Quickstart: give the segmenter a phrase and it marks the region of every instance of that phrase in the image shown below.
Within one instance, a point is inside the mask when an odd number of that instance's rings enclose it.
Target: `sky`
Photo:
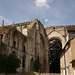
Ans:
[[[2,20],[4,20],[4,24],[6,25],[11,24],[14,22],[15,23],[25,22],[28,21],[32,21],[36,18],[41,21],[45,28],[46,27],[56,25],[75,25],[75,0],[0,0],[0,25],[2,24]]]

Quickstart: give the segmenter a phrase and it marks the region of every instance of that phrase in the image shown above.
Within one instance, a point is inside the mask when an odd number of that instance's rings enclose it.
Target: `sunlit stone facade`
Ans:
[[[75,43],[74,43],[75,41],[71,41],[75,39],[73,39],[69,41],[73,35],[74,35],[75,31],[75,27],[74,25],[62,26],[63,25],[57,26],[52,26],[45,28],[44,28],[42,24],[39,20],[35,19],[35,20],[27,22],[20,23],[9,25],[4,26],[2,22],[2,26],[0,28],[0,53],[4,53],[9,55],[10,53],[15,52],[16,52],[17,55],[20,60],[21,58],[21,63],[19,69],[18,67],[17,71],[22,72],[23,70],[28,71],[34,71],[33,65],[35,61],[35,60],[39,55],[40,61],[40,67],[39,72],[49,72],[50,68],[49,67],[49,48],[50,40],[56,39],[60,40],[60,41],[62,45],[62,49],[60,55],[60,67],[61,73],[59,74],[63,75],[67,74],[68,75],[73,75],[74,72],[75,74],[75,69],[74,71],[75,65],[74,67],[75,63],[74,48]],[[63,49],[65,52],[66,48],[68,50],[65,53],[65,59],[64,56]],[[66,44],[68,41],[71,43],[66,46]],[[5,44],[4,46],[1,44]],[[66,61],[66,65],[65,63]]]

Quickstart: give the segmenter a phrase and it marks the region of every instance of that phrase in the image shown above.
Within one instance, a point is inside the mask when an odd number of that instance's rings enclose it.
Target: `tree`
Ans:
[[[34,63],[34,68],[36,72],[38,72],[40,68],[40,63],[39,56],[38,56]]]
[[[20,66],[20,58],[19,60],[16,54],[16,53],[13,53],[8,56],[4,54],[0,54],[0,73],[16,73],[16,69]]]
[[[7,69],[7,73],[15,73],[17,68],[20,66],[20,61],[21,63],[20,58],[19,60],[16,54],[17,53],[13,53],[8,56]]]
[[[7,63],[6,65],[8,57],[8,56],[4,54],[0,54],[0,73],[6,72],[6,70],[7,68],[6,69]]]

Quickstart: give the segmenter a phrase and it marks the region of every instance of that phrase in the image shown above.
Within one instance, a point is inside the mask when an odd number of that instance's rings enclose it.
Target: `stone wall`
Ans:
[[[75,37],[73,40],[72,38],[70,45],[71,43],[71,50],[72,56],[72,60],[75,60]]]
[[[65,26],[52,26],[45,28],[45,29],[48,36],[49,40],[55,39],[59,39],[60,40],[62,44],[62,48],[64,48],[66,41],[66,33],[67,35],[66,30],[64,27]]]
[[[61,75],[56,73],[51,74],[53,73],[39,73],[39,75]],[[1,73],[0,75],[23,75],[21,74],[5,74]]]
[[[74,41],[75,43],[75,39],[74,39],[71,41],[70,42],[66,47],[65,50],[65,55],[63,51],[61,54],[61,59],[60,57],[61,67],[61,75],[65,75],[66,72],[66,75],[75,75],[74,73],[75,71],[72,66],[72,61],[74,57],[71,56],[75,55],[74,51],[73,52],[74,54],[72,54],[72,50],[74,49],[75,45]]]
[[[61,74],[55,73],[41,73],[38,75],[59,75]]]
[[[8,74],[0,73],[0,75],[22,75],[20,74]]]

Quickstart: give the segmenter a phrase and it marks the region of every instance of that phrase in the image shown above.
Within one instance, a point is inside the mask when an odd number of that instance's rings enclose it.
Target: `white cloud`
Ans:
[[[10,24],[11,22],[9,19],[4,17],[5,16],[0,16],[0,26],[2,24],[2,20],[4,20],[5,24]]]
[[[45,22],[48,22],[48,19],[45,19]]]
[[[45,6],[46,7],[51,7],[47,4],[48,0],[36,0],[35,3],[37,7],[41,7]],[[53,0],[51,0],[51,1],[52,1]]]

